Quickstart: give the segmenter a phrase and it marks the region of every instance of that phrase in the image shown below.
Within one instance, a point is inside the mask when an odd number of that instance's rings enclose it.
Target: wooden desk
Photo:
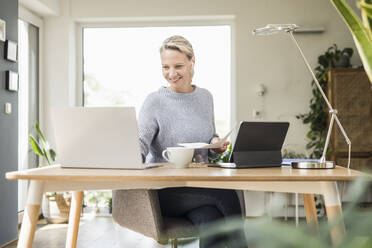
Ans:
[[[349,170],[338,166],[334,169],[324,170],[303,170],[284,167],[279,168],[244,169],[198,168],[172,169],[167,166],[143,170],[129,170],[87,169],[64,169],[57,165],[53,166],[5,173],[8,180],[30,180],[29,192],[19,239],[18,247],[32,247],[37,220],[43,193],[58,191],[74,191],[71,207],[66,243],[66,247],[76,247],[77,236],[80,217],[83,190],[114,189],[136,189],[140,188],[157,189],[168,187],[198,187],[232,189],[278,192],[300,193],[304,194],[304,199],[307,222],[317,225],[317,220],[313,194],[323,194],[325,202],[326,210],[329,221],[336,219],[342,215],[339,193],[336,182],[354,180],[363,173],[353,170]],[[336,244],[341,241],[345,233],[344,223],[340,223],[331,233],[332,242]]]

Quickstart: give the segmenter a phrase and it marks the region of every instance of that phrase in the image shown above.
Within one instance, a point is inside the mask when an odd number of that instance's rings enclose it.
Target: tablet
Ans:
[[[280,167],[282,162],[281,150],[289,127],[289,122],[254,122],[244,121],[240,123],[236,139],[228,162],[236,164],[236,168],[246,168],[269,167]]]

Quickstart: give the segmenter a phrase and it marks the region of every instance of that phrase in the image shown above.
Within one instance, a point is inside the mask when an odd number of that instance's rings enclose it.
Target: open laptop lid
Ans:
[[[135,111],[134,107],[65,107],[63,108],[53,108],[51,114],[54,133],[56,144],[57,162],[63,167],[92,168],[143,168],[140,151],[137,124]]]
[[[281,149],[289,127],[289,122],[251,122],[245,121],[240,123],[238,133],[230,157],[230,162],[234,162],[236,164],[236,168],[259,167],[268,167],[281,166],[282,158],[281,153]]]

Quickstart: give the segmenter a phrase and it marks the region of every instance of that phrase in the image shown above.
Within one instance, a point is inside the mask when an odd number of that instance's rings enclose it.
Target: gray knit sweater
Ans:
[[[165,161],[162,157],[162,151],[169,147],[179,146],[178,143],[201,142],[210,143],[213,138],[218,136],[215,132],[214,116],[213,99],[211,93],[205,89],[194,86],[194,91],[190,93],[176,93],[164,87],[162,87],[157,91],[150,94],[145,100],[139,113],[139,133],[141,152],[146,158],[146,162],[161,162]],[[215,158],[218,154],[210,150],[204,149],[196,149],[194,155],[194,159],[198,162],[208,162],[208,157]]]

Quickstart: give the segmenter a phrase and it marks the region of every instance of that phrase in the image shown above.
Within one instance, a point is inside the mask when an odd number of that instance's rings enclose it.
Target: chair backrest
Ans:
[[[191,222],[179,220],[182,218],[162,218],[158,194],[156,190],[138,189],[134,189],[132,190],[119,190],[113,191],[113,203],[112,214],[114,221],[118,223],[121,226],[132,230],[154,239],[161,243],[167,243],[168,239],[173,239],[183,237],[195,237],[196,229],[190,228]],[[245,217],[245,208],[243,191],[237,189],[237,194],[239,199],[243,215]]]
[[[115,222],[124,227],[140,233],[144,235],[152,238],[158,241],[164,240],[164,223],[161,214],[160,205],[157,192],[156,190],[136,189],[131,190],[117,190],[113,191],[113,200],[112,215]]]

